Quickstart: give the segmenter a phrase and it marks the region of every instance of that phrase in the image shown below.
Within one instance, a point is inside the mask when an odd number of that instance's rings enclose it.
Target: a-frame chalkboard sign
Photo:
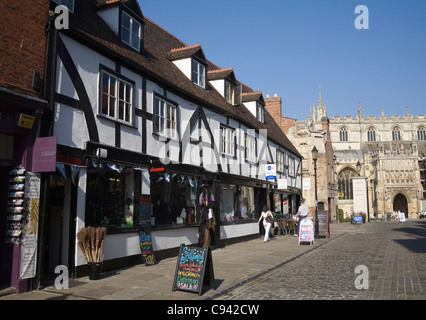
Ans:
[[[202,290],[204,285],[214,288],[214,278],[213,263],[211,253],[208,247],[207,248],[191,247],[181,244],[176,267],[172,291],[179,290],[194,292],[202,296]]]
[[[154,253],[152,244],[151,229],[151,200],[150,196],[140,196],[140,205],[139,228],[139,242],[141,250],[142,257],[144,262],[146,266],[154,265],[158,263],[157,262]]]

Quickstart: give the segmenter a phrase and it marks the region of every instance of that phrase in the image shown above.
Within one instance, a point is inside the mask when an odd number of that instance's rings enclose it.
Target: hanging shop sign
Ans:
[[[203,284],[211,288],[214,288],[214,275],[212,257],[208,247],[204,248],[195,247],[191,247],[181,244],[177,262],[173,284],[172,291],[179,290],[193,292],[202,295]]]
[[[288,180],[286,179],[278,179],[277,182],[277,189],[284,190],[286,190],[288,186]]]
[[[266,175],[266,180],[270,181],[271,180],[276,180],[276,165],[274,164],[267,164],[266,167],[266,172],[265,177]]]

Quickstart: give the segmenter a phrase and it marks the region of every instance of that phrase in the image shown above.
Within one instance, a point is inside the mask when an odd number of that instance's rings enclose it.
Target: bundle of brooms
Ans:
[[[104,242],[106,236],[107,228],[103,227],[99,227],[95,228],[95,227],[88,226],[88,227],[83,228],[77,233],[78,244],[84,255],[88,263],[97,263],[101,262],[102,254],[102,250]]]

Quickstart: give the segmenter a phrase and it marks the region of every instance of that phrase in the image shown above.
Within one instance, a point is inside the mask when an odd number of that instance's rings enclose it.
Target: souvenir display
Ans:
[[[22,244],[22,237],[21,237],[23,226],[22,222],[25,210],[24,207],[24,200],[25,178],[25,168],[17,167],[10,171],[9,178],[9,185],[8,208],[7,212],[8,214],[7,218],[6,243],[16,244],[18,245]]]

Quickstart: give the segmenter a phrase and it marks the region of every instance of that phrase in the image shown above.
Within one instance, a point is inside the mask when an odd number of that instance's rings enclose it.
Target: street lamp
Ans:
[[[361,169],[362,166],[360,162],[358,161],[356,165],[356,169],[359,176],[360,175]]]
[[[315,236],[314,234],[315,239],[318,239],[319,237],[319,233],[318,226],[319,228],[318,221],[318,205],[317,186],[317,168],[316,163],[318,159],[318,150],[315,145],[314,148],[312,150],[312,158],[314,162],[314,166],[315,186]]]

